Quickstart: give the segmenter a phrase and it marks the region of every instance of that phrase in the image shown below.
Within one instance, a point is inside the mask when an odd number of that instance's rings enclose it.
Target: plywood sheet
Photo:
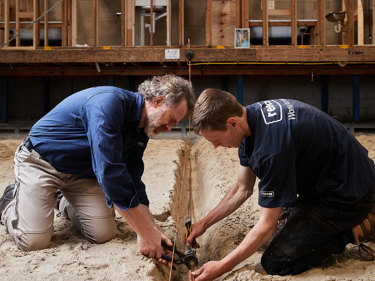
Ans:
[[[211,7],[211,44],[215,46],[219,45],[228,46],[234,46],[234,29],[236,26],[236,0],[230,0],[224,1],[212,0]]]

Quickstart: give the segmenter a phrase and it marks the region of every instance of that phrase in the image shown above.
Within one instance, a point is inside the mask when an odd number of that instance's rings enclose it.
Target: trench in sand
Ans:
[[[171,209],[171,215],[177,226],[176,249],[183,252],[185,248],[183,241],[183,237],[185,234],[185,216],[189,214],[189,196],[190,180],[192,192],[192,210],[191,219],[193,223],[198,221],[217,205],[236,178],[237,174],[238,164],[237,153],[232,149],[213,149],[212,145],[206,141],[198,139],[194,141],[190,147],[185,143],[178,152],[178,158],[177,167],[175,171],[175,179],[174,192]],[[198,268],[210,260],[220,260],[238,246],[246,234],[254,224],[257,218],[257,212],[250,212],[252,208],[252,203],[248,202],[236,212],[211,227],[200,237],[197,240],[202,247],[196,250],[197,256],[199,261]],[[188,280],[188,271],[185,265],[175,265],[172,276],[172,280]],[[169,268],[163,268],[163,276],[160,280],[169,280]]]

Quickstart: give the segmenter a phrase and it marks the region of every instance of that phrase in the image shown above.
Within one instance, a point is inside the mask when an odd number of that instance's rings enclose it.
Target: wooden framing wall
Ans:
[[[282,61],[318,62],[325,61],[375,61],[373,45],[365,44],[363,28],[363,0],[358,0],[359,5],[354,6],[354,0],[342,0],[342,6],[347,12],[342,34],[342,44],[335,46],[327,46],[326,35],[325,0],[317,0],[316,21],[300,23],[297,12],[299,0],[290,0],[290,9],[269,9],[266,1],[262,1],[261,21],[256,22],[250,21],[254,16],[249,4],[249,0],[229,0],[225,1],[207,0],[205,24],[205,45],[196,46],[192,44],[189,48],[195,49],[194,61],[255,61],[264,62],[277,60]],[[50,23],[48,14],[44,15],[41,19],[32,26],[33,32],[33,45],[28,47],[21,46],[20,38],[16,37],[11,46],[3,47],[0,51],[2,62],[52,62],[56,61],[71,62],[93,62],[103,61],[114,62],[118,60],[124,62],[144,62],[146,57],[149,62],[158,61],[170,62],[163,55],[166,48],[180,48],[184,51],[187,38],[185,38],[185,20],[184,8],[187,2],[183,0],[173,0],[178,6],[178,11],[174,11],[178,19],[178,25],[171,25],[171,0],[167,0],[166,45],[155,45],[155,39],[151,31],[149,39],[151,48],[135,49],[126,49],[136,47],[136,16],[135,9],[137,0],[121,0],[121,39],[118,46],[110,46],[110,49],[123,54],[129,54],[122,57],[115,55],[110,51],[103,51],[103,45],[99,39],[99,0],[90,0],[92,5],[92,23],[91,21],[93,44],[88,48],[75,48],[78,42],[78,31],[77,27],[78,7],[79,0],[63,0],[61,6],[60,23]],[[10,29],[14,29],[18,32],[25,27],[24,18],[34,21],[51,7],[51,2],[47,0],[3,0],[0,4],[0,33],[2,45],[10,39]],[[250,28],[255,27],[262,27],[262,43],[244,50],[234,50],[233,41],[234,27]],[[269,40],[269,29],[273,26],[284,26],[288,24],[291,28],[291,42],[289,46],[271,46]],[[297,39],[297,30],[300,25],[308,25],[313,27],[313,39],[309,46],[303,46]],[[48,46],[48,29],[52,27],[61,28],[61,46],[52,48]],[[24,54],[9,53],[4,51],[30,49],[34,51],[25,59]],[[153,21],[153,7],[158,0],[149,0],[151,13],[149,21]],[[39,46],[40,29],[44,27],[44,46]],[[178,44],[172,47],[171,29],[177,29],[175,40]],[[270,20],[274,17],[286,17],[290,22]],[[372,44],[374,44],[375,29],[373,24],[370,29],[373,35]],[[356,41],[354,37],[355,32],[354,27],[356,21],[358,25]],[[10,11],[11,7],[16,11],[14,17]],[[371,19],[375,20],[375,13],[371,12]],[[62,51],[68,52],[69,56],[61,55]],[[182,56],[176,61],[183,61],[187,60]],[[221,49],[213,51],[218,45]],[[46,47],[50,53],[44,53]],[[269,57],[264,50],[271,53]],[[327,57],[328,53],[334,56]],[[145,54],[151,50],[151,54]]]

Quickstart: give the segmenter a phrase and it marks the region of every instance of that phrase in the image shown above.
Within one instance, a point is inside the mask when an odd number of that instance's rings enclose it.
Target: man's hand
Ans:
[[[190,246],[195,247],[193,248],[198,248],[201,246],[196,242],[196,238],[202,235],[206,230],[205,226],[204,226],[202,221],[200,221],[192,225],[192,230],[189,236],[186,240],[185,243],[187,247]]]
[[[147,206],[141,204],[135,207],[130,208],[125,211],[122,210],[115,205],[114,206],[118,212],[130,225],[134,229],[137,234],[137,241],[139,248],[140,253],[145,256],[154,259],[158,262],[168,263],[161,258],[163,253],[170,255],[169,251],[163,248],[161,244],[162,239],[166,244],[172,246],[171,241],[163,234],[161,232],[155,223],[153,218]]]
[[[208,281],[213,280],[221,275],[227,271],[223,271],[223,267],[221,263],[221,261],[210,261],[202,266],[202,267],[196,270],[191,273],[195,278],[195,281]]]

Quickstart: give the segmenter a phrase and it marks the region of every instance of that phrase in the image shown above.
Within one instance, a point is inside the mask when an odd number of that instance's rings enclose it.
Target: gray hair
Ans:
[[[189,115],[192,111],[195,103],[195,97],[193,91],[192,84],[188,81],[178,76],[174,75],[165,75],[163,76],[154,76],[152,79],[144,81],[143,83],[139,85],[138,92],[143,96],[145,100],[152,102],[156,97],[160,96],[164,96],[168,106],[175,106],[179,104],[183,99],[186,99],[188,108]]]

